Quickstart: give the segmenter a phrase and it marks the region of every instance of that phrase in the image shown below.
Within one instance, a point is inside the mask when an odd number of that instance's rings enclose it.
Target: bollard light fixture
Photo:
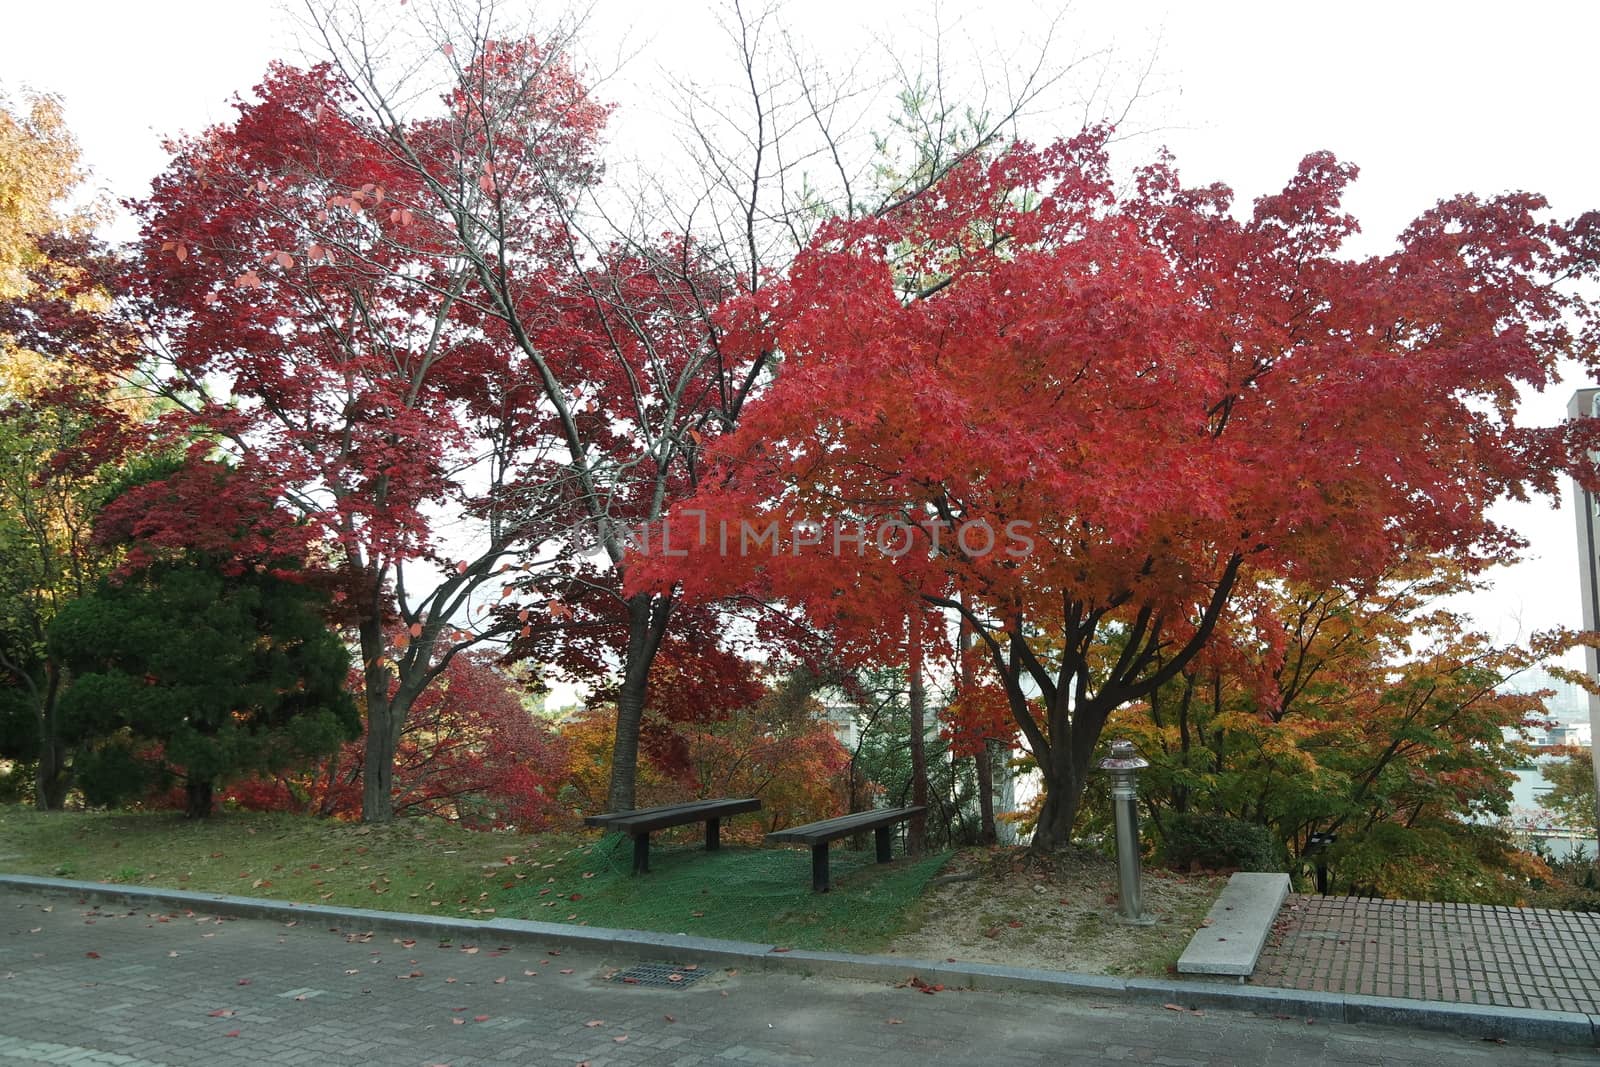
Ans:
[[[1097,767],[1110,775],[1112,805],[1115,819],[1119,888],[1118,922],[1134,925],[1153,925],[1156,919],[1143,911],[1142,901],[1140,851],[1137,805],[1137,777],[1139,771],[1149,766],[1148,761],[1141,757],[1132,743],[1125,739],[1111,742],[1109,755],[1098,762]]]

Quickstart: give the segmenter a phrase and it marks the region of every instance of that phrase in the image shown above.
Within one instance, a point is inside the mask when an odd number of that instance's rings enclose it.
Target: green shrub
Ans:
[[[1574,895],[1562,899],[1555,905],[1561,910],[1592,913],[1600,913],[1600,898],[1587,895]]]
[[[1195,865],[1214,870],[1232,869],[1260,872],[1277,872],[1285,869],[1284,855],[1280,844],[1267,827],[1220,815],[1184,813],[1168,817],[1163,823],[1162,861],[1171,867],[1182,869]]]

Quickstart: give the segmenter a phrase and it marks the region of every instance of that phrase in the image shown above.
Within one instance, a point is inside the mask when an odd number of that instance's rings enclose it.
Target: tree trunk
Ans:
[[[1045,799],[1029,850],[1035,854],[1042,854],[1067,847],[1071,841],[1071,832],[1081,797],[1081,790],[1051,784],[1047,778]]]
[[[606,807],[608,811],[627,811],[635,809],[640,726],[648,694],[649,672],[670,616],[671,600],[640,592],[627,601],[629,621],[628,644],[622,683],[618,693],[617,718],[613,745],[611,774]]]
[[[213,783],[209,780],[191,781],[186,784],[187,805],[186,810],[187,816],[192,819],[207,818],[212,814],[214,790]]]
[[[369,694],[367,702],[367,737],[364,754],[362,808],[363,823],[387,824],[393,821],[393,747],[386,742],[393,728],[393,707],[387,699],[374,701]]]
[[[393,674],[382,662],[386,649],[381,623],[375,610],[360,626],[360,643],[363,660],[363,676],[366,728],[362,786],[362,822],[372,824],[386,824],[393,821],[393,772],[394,754],[404,716],[389,694]]]
[[[992,738],[985,738],[981,749],[974,757],[976,773],[980,822],[978,842],[982,845],[996,845],[998,838],[994,815],[994,770],[998,755],[998,745]],[[959,613],[958,652],[960,656],[959,690],[963,697],[971,693],[974,682],[974,671],[970,653],[975,637],[965,612]],[[960,602],[965,606],[966,596],[964,590],[960,595]]]
[[[39,740],[39,749],[35,780],[35,807],[42,811],[58,811],[63,809],[66,797],[71,785],[71,773],[66,764],[66,750],[60,738],[56,716],[56,708],[60,687],[60,668],[52,662],[46,665],[47,677],[45,691],[36,711]]]
[[[994,803],[994,767],[998,746],[991,740],[985,740],[982,749],[974,756],[976,772],[980,820],[979,843],[983,845],[994,845],[998,840],[995,822]]]
[[[60,745],[53,742],[46,748],[42,748],[36,772],[35,787],[35,807],[41,811],[59,811],[64,809],[66,797],[71,785],[71,775],[65,771]]]
[[[1052,728],[1049,760],[1041,764],[1045,799],[1030,847],[1031,853],[1043,854],[1070,846],[1073,826],[1080,806],[1087,773],[1087,755],[1075,752],[1080,746],[1071,743],[1084,728],[1081,723],[1070,729]]]
[[[924,853],[927,845],[926,808],[928,801],[928,782],[925,746],[925,694],[922,672],[922,644],[919,614],[913,613],[910,624],[909,691],[911,775],[911,803],[925,809],[909,819],[907,838],[907,852],[914,855]]]

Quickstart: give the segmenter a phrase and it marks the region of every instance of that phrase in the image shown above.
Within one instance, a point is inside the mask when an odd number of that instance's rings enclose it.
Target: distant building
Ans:
[[[1544,668],[1532,668],[1517,674],[1502,686],[1502,692],[1525,694],[1546,691],[1550,694],[1545,699],[1545,711],[1548,717],[1562,723],[1589,722],[1590,712],[1587,691],[1573,682],[1557,677]]]
[[[1544,744],[1554,747],[1573,747],[1588,748],[1592,747],[1592,725],[1588,722],[1574,722],[1554,726],[1547,732]]]
[[[1574,500],[1578,541],[1583,625],[1585,630],[1600,630],[1600,502],[1593,493],[1574,481]],[[1568,413],[1570,419],[1600,417],[1600,388],[1577,390],[1569,402]],[[1585,668],[1591,679],[1600,679],[1600,652],[1592,648],[1584,648]],[[1589,694],[1588,703],[1591,734],[1600,729],[1600,695]],[[1600,759],[1596,763],[1597,795],[1600,795]]]

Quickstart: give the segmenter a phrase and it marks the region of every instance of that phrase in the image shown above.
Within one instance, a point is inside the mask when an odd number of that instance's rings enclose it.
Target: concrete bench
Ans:
[[[699,822],[705,822],[705,847],[708,852],[720,848],[720,824],[722,819],[737,814],[759,810],[762,802],[755,798],[718,798],[630,811],[606,813],[585,817],[584,824],[631,834],[634,843],[632,871],[636,874],[648,873],[649,867],[649,835],[654,830]]]
[[[925,810],[921,805],[889,809],[879,809],[851,814],[794,827],[768,834],[766,840],[770,842],[807,844],[812,847],[813,889],[817,892],[829,892],[829,842],[870,829],[875,831],[876,859],[880,864],[891,860],[890,826]]]
[[[1289,876],[1279,873],[1242,873],[1234,873],[1209,911],[1206,925],[1196,932],[1177,963],[1178,973],[1232,976],[1242,982],[1253,971],[1271,930],[1272,925],[1289,891]]]

